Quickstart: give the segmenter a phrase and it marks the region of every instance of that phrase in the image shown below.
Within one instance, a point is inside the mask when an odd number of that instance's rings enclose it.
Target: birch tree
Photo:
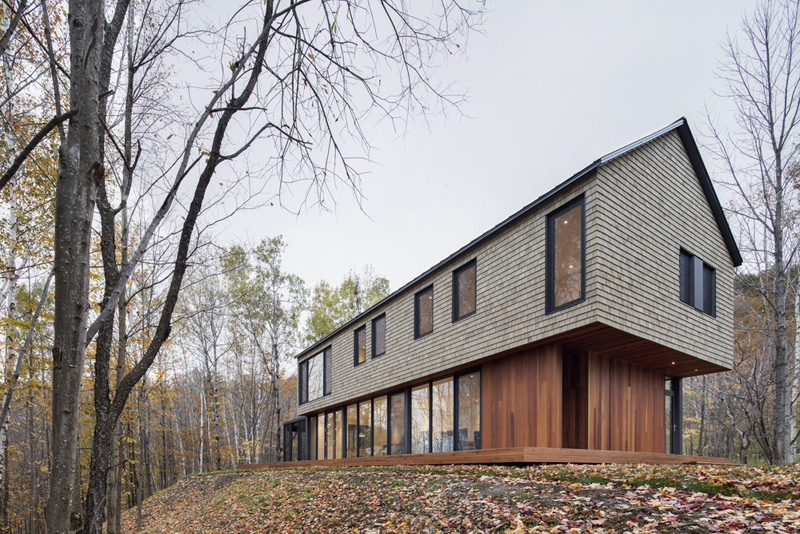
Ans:
[[[757,292],[765,302],[762,312],[770,342],[766,352],[760,355],[770,362],[770,382],[774,391],[772,430],[766,445],[776,463],[786,464],[792,461],[791,434],[792,401],[791,397],[793,372],[787,323],[791,313],[790,291],[795,282],[792,278],[792,268],[797,262],[798,236],[793,231],[798,221],[798,187],[791,170],[797,164],[798,128],[800,121],[800,12],[798,1],[766,1],[743,19],[741,31],[728,39],[725,48],[726,58],[719,75],[724,84],[723,96],[731,105],[732,120],[730,126],[722,126],[719,121],[711,120],[713,141],[711,148],[725,168],[723,183],[736,194],[731,213],[740,231],[739,242],[746,260],[739,274],[739,281],[744,293]]]

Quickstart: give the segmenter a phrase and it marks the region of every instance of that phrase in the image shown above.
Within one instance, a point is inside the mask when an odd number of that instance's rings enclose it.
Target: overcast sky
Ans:
[[[463,117],[410,127],[404,136],[377,127],[371,133],[373,163],[363,185],[365,215],[344,188],[337,193],[335,212],[308,211],[298,217],[274,207],[241,214],[231,221],[224,234],[232,242],[255,241],[282,233],[289,246],[284,259],[286,269],[302,277],[310,286],[324,279],[337,284],[348,270],[370,264],[396,289],[601,156],[665,126],[685,115],[701,146],[705,106],[717,106],[715,70],[723,57],[721,45],[728,32],[737,33],[743,13],[751,11],[756,2],[736,0],[698,1],[505,1],[490,2],[483,35],[472,34],[464,56],[452,61],[436,73],[440,80],[452,80],[469,94]]]

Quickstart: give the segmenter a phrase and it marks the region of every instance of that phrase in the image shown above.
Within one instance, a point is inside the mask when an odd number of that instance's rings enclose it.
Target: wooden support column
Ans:
[[[560,344],[550,344],[521,352],[486,363],[482,368],[482,432],[484,449],[514,447],[562,447],[562,356]]]
[[[665,449],[664,402],[664,387],[665,375],[661,372],[595,353],[588,352],[588,449],[663,453]]]

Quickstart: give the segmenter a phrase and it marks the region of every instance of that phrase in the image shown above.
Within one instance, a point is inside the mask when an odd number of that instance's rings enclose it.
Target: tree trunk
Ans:
[[[121,437],[119,421],[115,425],[110,447],[110,456],[112,460],[108,477],[107,534],[118,534],[120,530],[120,510],[122,470],[124,466],[121,460],[122,454],[118,443]],[[133,156],[132,151],[132,125],[134,72],[133,63],[133,12],[128,17],[127,32],[128,64],[124,124],[124,153],[126,161],[130,162]],[[118,345],[115,378],[115,390],[117,390],[125,373],[125,365],[127,346],[127,306],[126,291],[123,286],[118,303]],[[129,225],[127,203],[123,203],[121,216],[120,257],[120,267],[123,271],[127,267],[128,255]],[[132,168],[126,164],[123,168],[123,181],[126,185],[132,182]]]
[[[775,350],[775,418],[774,440],[775,446],[775,462],[779,464],[786,464],[791,461],[790,438],[790,386],[786,332],[788,284],[783,251],[784,247],[783,220],[784,197],[781,154],[778,152],[776,159],[776,196],[774,238],[775,262],[775,317],[776,321],[774,338]]]
[[[87,321],[92,222],[97,180],[103,179],[104,169],[97,142],[101,133],[98,119],[100,90],[100,53],[104,27],[104,2],[100,0],[69,0],[70,70],[74,75],[70,82],[70,104],[78,113],[70,119],[66,143],[60,147],[55,203],[55,298],[52,390],[52,462],[50,492],[45,512],[50,534],[65,534],[71,531],[70,516],[75,478],[80,395],[85,353],[85,335]]]
[[[790,461],[794,461],[798,447],[797,415],[798,391],[800,387],[800,287],[800,280],[799,280],[795,287],[795,305],[794,309],[795,321],[795,334],[794,363],[790,370],[791,384],[790,411],[790,427],[789,434],[792,441]]]

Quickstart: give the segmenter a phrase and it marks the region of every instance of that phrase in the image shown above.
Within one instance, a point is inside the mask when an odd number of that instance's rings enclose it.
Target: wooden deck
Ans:
[[[728,465],[733,463],[730,459],[699,456],[677,455],[657,453],[613,451],[535,447],[514,447],[451,452],[368,457],[253,464],[242,464],[236,467],[240,470],[278,468],[306,467],[416,465],[477,464],[585,463],[589,464],[604,463],[637,464],[715,464]]]

